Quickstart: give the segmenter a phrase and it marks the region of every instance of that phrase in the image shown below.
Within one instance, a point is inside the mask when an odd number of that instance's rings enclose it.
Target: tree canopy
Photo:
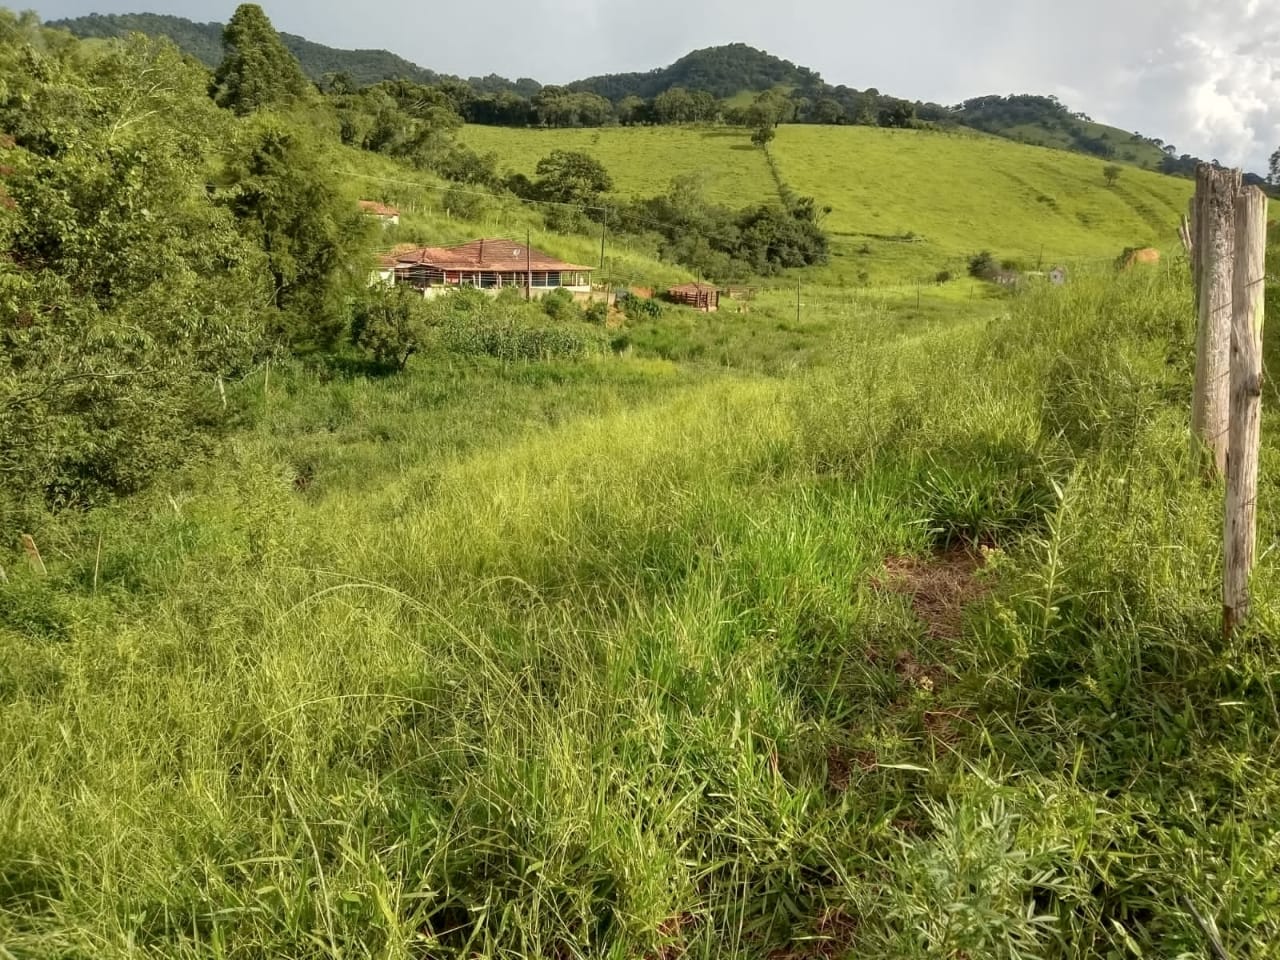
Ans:
[[[223,32],[224,58],[214,74],[213,95],[217,104],[243,115],[265,107],[280,105],[305,95],[310,86],[298,61],[286,47],[259,4],[242,4],[236,10]]]
[[[535,186],[539,198],[552,202],[582,205],[592,205],[598,203],[602,195],[613,189],[613,182],[605,167],[597,160],[588,154],[576,151],[557,150],[540,160],[536,168],[538,179]]]

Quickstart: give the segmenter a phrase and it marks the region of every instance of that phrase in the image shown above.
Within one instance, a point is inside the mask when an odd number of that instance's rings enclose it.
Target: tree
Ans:
[[[753,145],[762,149],[766,148],[776,137],[777,132],[775,127],[768,125],[763,125],[758,127],[754,130],[751,138]]]
[[[1123,172],[1123,168],[1115,164],[1109,164],[1103,167],[1103,174],[1108,187],[1114,187],[1120,178]]]
[[[264,256],[237,233],[233,219],[207,193],[205,179],[232,119],[208,101],[206,72],[185,63],[171,44],[136,36],[86,58],[71,41],[0,12],[0,128],[10,135],[1,139],[0,257],[0,527],[16,529],[15,509],[88,505],[141,488],[155,472],[189,457],[202,436],[227,420],[215,387],[218,378],[243,375],[264,347],[262,309],[267,287]]]
[[[825,125],[835,125],[843,122],[845,118],[845,111],[841,104],[835,99],[829,97],[825,97],[818,100],[813,108],[812,115],[814,122]]]
[[[619,122],[623,125],[629,126],[645,122],[652,114],[650,106],[645,100],[634,95],[623,98],[617,106],[616,111]]]
[[[261,7],[256,4],[241,4],[232,16],[223,33],[224,59],[215,72],[211,93],[218,105],[244,115],[265,107],[282,104],[304,96],[310,87],[298,61],[286,47]]]
[[[601,126],[609,120],[613,112],[612,103],[597,94],[571,91],[563,87],[549,86],[543,88],[532,98],[531,105],[535,118],[541,126],[560,127]]]
[[[288,125],[278,118],[265,115],[248,126],[231,146],[226,159],[226,185],[219,199],[235,216],[242,233],[266,252],[272,279],[272,303],[282,313],[281,326],[296,341],[329,345],[337,338],[338,300],[345,289],[363,284],[368,277],[372,224],[359,213],[354,196],[345,195],[326,151],[307,130]]]
[[[904,100],[890,98],[881,108],[878,115],[878,126],[892,128],[910,128],[917,125],[916,107],[914,103]]]
[[[696,119],[696,105],[693,95],[687,90],[681,87],[674,87],[656,96],[652,107],[655,120],[660,124],[676,124],[692,122]]]
[[[979,279],[990,279],[998,270],[998,264],[991,252],[984,250],[970,257],[968,263],[968,272],[970,276]]]
[[[746,115],[749,125],[759,128],[775,127],[782,123],[793,121],[795,114],[795,105],[786,93],[776,90],[769,90],[758,95],[748,109]]]
[[[425,348],[428,336],[428,317],[430,306],[420,293],[407,285],[390,287],[381,286],[369,289],[357,300],[352,317],[352,343],[370,353],[376,363],[397,370],[403,370],[412,356]]]
[[[554,202],[588,206],[596,204],[602,195],[613,189],[613,182],[605,167],[596,159],[583,152],[557,150],[538,162],[536,169],[538,179],[535,190],[542,199]]]

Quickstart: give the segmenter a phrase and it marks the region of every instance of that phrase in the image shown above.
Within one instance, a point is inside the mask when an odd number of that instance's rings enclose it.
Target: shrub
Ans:
[[[589,305],[583,313],[583,319],[590,323],[603,325],[607,322],[609,310],[606,302],[597,302]]]
[[[428,304],[415,290],[406,286],[372,288],[358,300],[353,310],[351,339],[355,345],[367,351],[378,364],[398,370],[404,369],[413,354],[422,350],[426,343]]]
[[[507,362],[561,359],[580,359],[601,350],[602,344],[592,332],[582,327],[540,327],[529,324],[513,313],[503,316],[482,314],[459,319],[449,325],[445,335],[445,345],[450,352],[465,356],[490,356]]]
[[[567,289],[558,288],[545,295],[541,300],[540,304],[544,313],[552,319],[559,322],[565,322],[582,319],[582,312],[578,307],[572,295]]]
[[[446,212],[453,216],[467,220],[479,220],[484,216],[488,208],[488,201],[484,195],[474,188],[470,189],[454,184],[443,195],[442,204]]]
[[[997,262],[990,251],[983,251],[970,257],[968,264],[969,276],[981,279],[986,279],[994,275],[998,268]]]
[[[632,296],[626,298],[623,303],[624,314],[630,322],[642,322],[648,320],[657,320],[662,316],[663,310],[661,304],[656,300]]]
[[[954,279],[953,273],[949,270],[942,270],[937,273],[935,277],[935,282],[940,285],[948,283]]]

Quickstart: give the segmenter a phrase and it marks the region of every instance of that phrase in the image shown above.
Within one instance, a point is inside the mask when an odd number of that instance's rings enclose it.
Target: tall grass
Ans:
[[[717,376],[635,359],[432,368],[397,384],[284,376],[271,395],[245,384],[264,416],[211,463],[149,496],[50,531],[44,580],[13,566],[0,595],[0,945],[15,957],[1024,957],[1203,956],[1206,937],[1194,914],[1212,918],[1234,956],[1271,956],[1280,934],[1280,847],[1275,844],[1277,613],[1275,445],[1265,450],[1255,627],[1229,643],[1217,631],[1218,490],[1202,486],[1186,457],[1187,292],[1173,275],[1090,278],[1016,299],[998,317],[904,330],[896,317],[862,308],[831,329],[828,364],[793,378]],[[884,576],[888,556],[928,563],[946,548],[984,550],[987,588],[955,636],[929,630]]]

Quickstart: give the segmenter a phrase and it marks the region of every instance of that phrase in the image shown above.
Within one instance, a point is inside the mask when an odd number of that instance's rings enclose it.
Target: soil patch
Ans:
[[[990,588],[977,577],[984,563],[982,556],[963,548],[952,548],[925,560],[907,557],[890,557],[885,560],[885,575],[876,582],[878,587],[909,597],[915,614],[926,626],[929,636],[940,639],[955,639],[960,635],[965,607],[988,593]],[[896,664],[899,674],[911,672],[911,664]]]

